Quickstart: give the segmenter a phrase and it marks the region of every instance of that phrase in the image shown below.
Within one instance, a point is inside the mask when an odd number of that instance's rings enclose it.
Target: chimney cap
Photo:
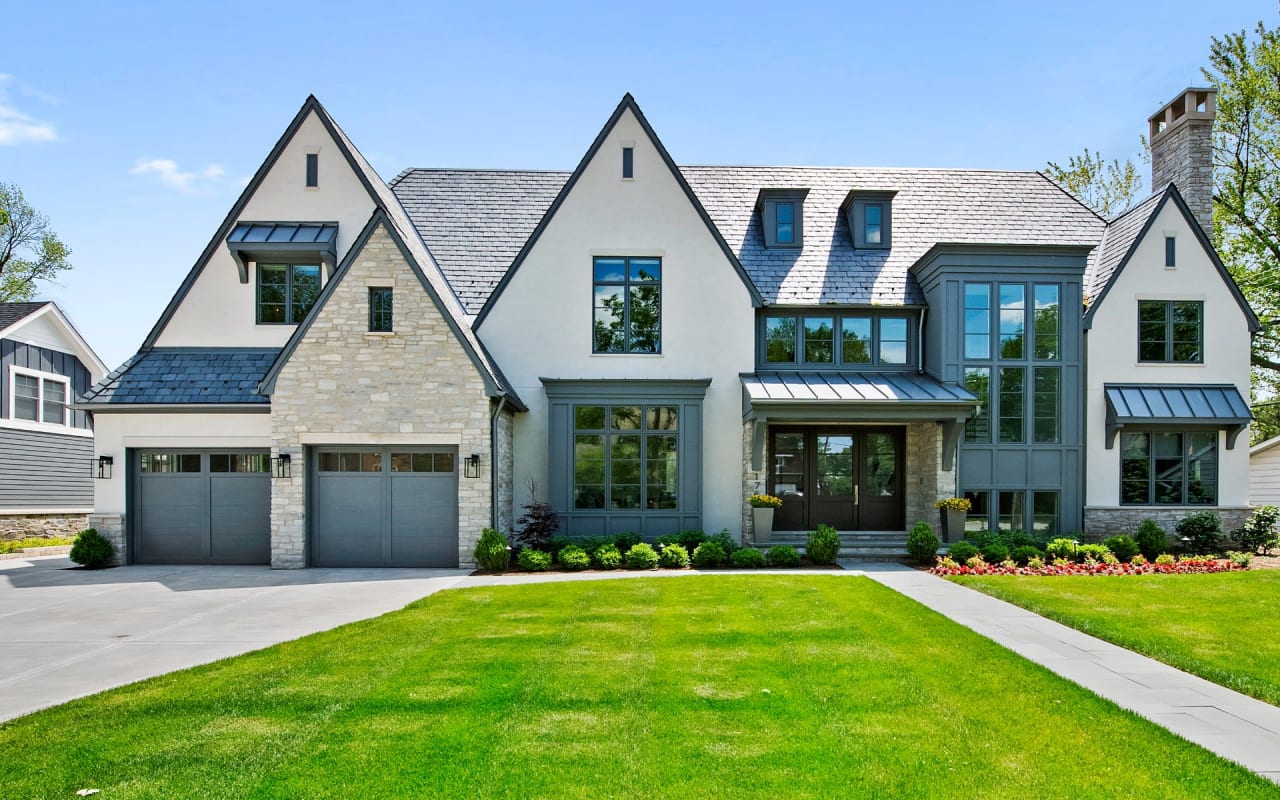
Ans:
[[[1166,104],[1157,112],[1149,117],[1149,142],[1165,135],[1189,120],[1197,120],[1212,121],[1216,115],[1216,89],[1209,87],[1188,87],[1180,92],[1175,98]]]

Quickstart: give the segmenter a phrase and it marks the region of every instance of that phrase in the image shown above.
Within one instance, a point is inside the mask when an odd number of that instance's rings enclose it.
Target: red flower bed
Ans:
[[[1180,559],[1173,563],[1149,563],[1137,565],[1127,563],[1109,564],[1098,562],[1074,563],[1060,566],[1049,564],[1039,568],[984,564],[955,566],[940,564],[932,568],[930,572],[937,575],[1017,575],[1040,576],[1075,575],[1118,575],[1171,574],[1197,574],[1226,572],[1247,569],[1228,560],[1192,556]]]

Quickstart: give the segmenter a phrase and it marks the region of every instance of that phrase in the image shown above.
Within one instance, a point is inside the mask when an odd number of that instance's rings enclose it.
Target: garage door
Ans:
[[[458,567],[458,526],[456,448],[315,448],[311,463],[311,562],[317,566],[375,566]]]
[[[140,563],[223,564],[265,564],[270,562],[270,464],[268,451],[138,451],[134,460],[134,561]]]

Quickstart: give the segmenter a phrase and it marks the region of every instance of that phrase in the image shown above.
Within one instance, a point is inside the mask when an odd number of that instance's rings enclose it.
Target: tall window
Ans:
[[[263,324],[299,324],[314,305],[320,293],[320,267],[315,265],[274,265],[260,264],[258,268],[257,321]]]
[[[991,332],[991,286],[987,284],[965,284],[964,295],[965,299],[964,334],[964,358],[969,359],[988,359],[992,356],[990,350]]]
[[[854,317],[846,316],[841,319],[842,352],[841,359],[845,364],[867,364],[872,363],[872,332],[871,317]]]
[[[795,242],[794,221],[795,204],[788,202],[781,202],[776,204],[776,218],[775,239],[780,244],[791,244]]]
[[[878,359],[880,364],[891,365],[905,365],[908,361],[908,330],[907,319],[900,317],[880,317],[879,324]]]
[[[1036,284],[1034,288],[1034,358],[1038,360],[1058,360],[1060,356],[1059,286],[1055,284]]]
[[[966,367],[965,372],[965,388],[977,396],[979,403],[975,416],[968,420],[965,430],[965,442],[991,443],[991,424],[990,420],[991,408],[990,381],[991,371],[989,367]]]
[[[829,317],[805,317],[803,333],[804,341],[804,359],[806,363],[833,363],[835,358],[834,347],[834,319]]]
[[[52,425],[67,425],[68,413],[69,380],[60,376],[21,372],[12,368],[11,375],[12,419]]]
[[[1198,301],[1139,301],[1139,361],[1153,362],[1198,363],[1203,362],[1203,303]]]
[[[309,188],[313,188],[318,187],[318,154],[306,154],[305,162],[306,166],[305,186]]]
[[[1126,432],[1121,434],[1121,503],[1132,505],[1214,505],[1217,499],[1218,477],[1217,433],[1213,431],[1198,432]]]
[[[1008,359],[1024,359],[1024,353],[1026,318],[1025,299],[1026,287],[1021,284],[1001,284],[999,288],[1000,306],[999,327],[1000,357]]]
[[[574,407],[573,472],[574,476],[573,499],[575,509],[679,509],[678,457],[679,443],[678,408],[674,406],[611,406],[588,405]]]
[[[1021,443],[1025,441],[1024,427],[1025,385],[1026,369],[1022,367],[1000,367],[999,372],[999,443]]]
[[[866,243],[876,247],[882,243],[882,226],[883,206],[879,204],[867,204],[864,208],[864,232]]]
[[[661,258],[596,257],[593,264],[594,278],[593,352],[606,354],[621,353],[661,353]]]
[[[369,332],[393,332],[393,289],[388,287],[370,287],[369,292]]]
[[[1057,443],[1060,439],[1059,405],[1060,389],[1060,370],[1056,367],[1042,367],[1036,366],[1033,371],[1033,442],[1038,443]]]

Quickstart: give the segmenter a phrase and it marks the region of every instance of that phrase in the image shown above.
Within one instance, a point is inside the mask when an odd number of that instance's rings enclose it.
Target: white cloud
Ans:
[[[10,98],[9,88],[14,86],[22,95],[50,102],[52,98],[17,82],[13,75],[0,74],[0,146],[14,146],[31,142],[50,142],[58,140],[57,134],[52,124],[33,117],[17,108]]]
[[[184,192],[191,191],[201,184],[212,184],[220,182],[225,177],[225,169],[219,164],[210,164],[198,171],[182,171],[175,160],[169,159],[151,159],[139,158],[134,167],[130,169],[130,174],[138,175],[153,174],[164,184]]]

